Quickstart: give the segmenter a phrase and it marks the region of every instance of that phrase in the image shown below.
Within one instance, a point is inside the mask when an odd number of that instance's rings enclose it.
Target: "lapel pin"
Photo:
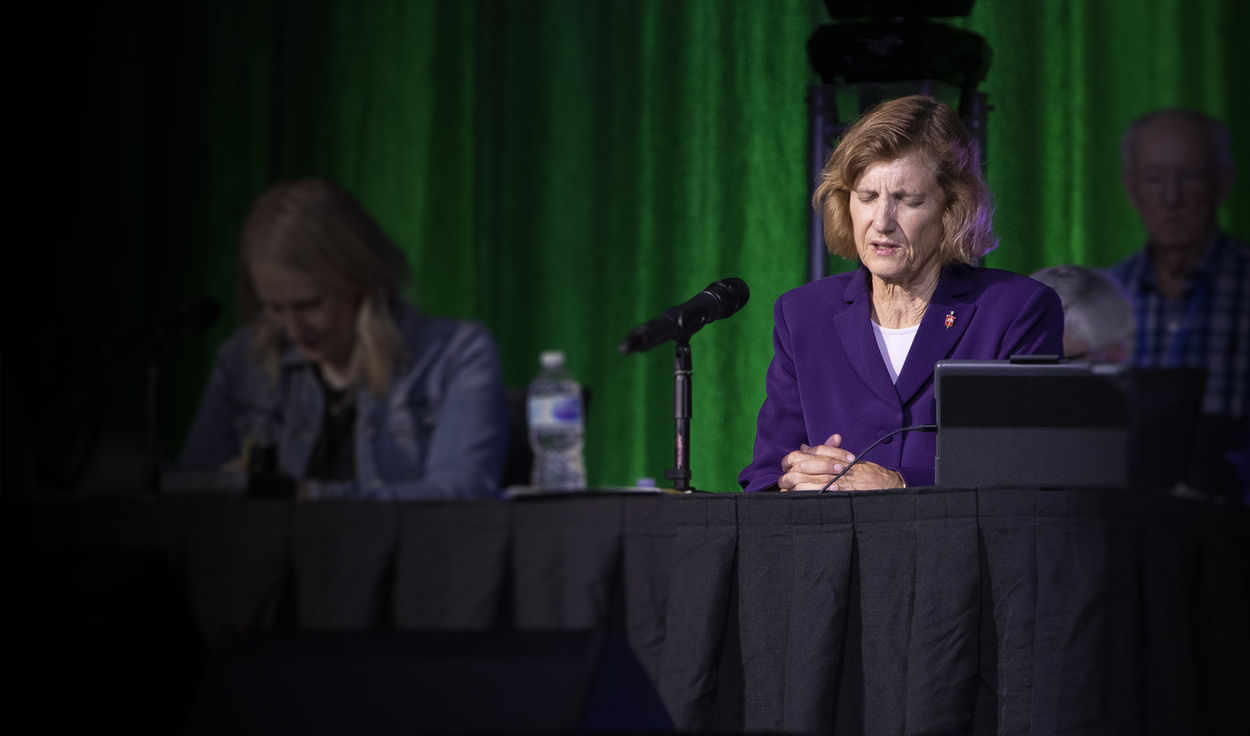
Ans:
[[[954,325],[956,317],[953,310],[945,316],[944,324],[946,328],[949,329]]]

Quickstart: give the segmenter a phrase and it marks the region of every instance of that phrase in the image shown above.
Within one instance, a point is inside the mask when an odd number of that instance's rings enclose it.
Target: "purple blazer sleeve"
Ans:
[[[863,269],[816,281],[782,295],[775,305],[774,355],[766,377],[766,397],[759,414],[752,462],[740,473],[739,482],[747,492],[769,488],[781,477],[781,459],[802,444],[819,445],[835,432],[843,435],[843,447],[858,455],[879,438],[898,428],[936,422],[933,373],[936,362],[945,359],[1004,359],[1017,354],[1062,354],[1063,311],[1056,293],[1036,281],[1004,271],[956,266],[944,269],[897,382],[891,382],[871,328],[867,273]],[[900,473],[909,487],[934,484],[935,434],[914,432],[883,440],[865,459]]]

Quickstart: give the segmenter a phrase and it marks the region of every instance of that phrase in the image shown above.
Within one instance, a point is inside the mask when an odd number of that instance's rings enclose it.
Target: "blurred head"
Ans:
[[[1064,352],[1068,359],[1095,362],[1126,362],[1132,354],[1135,331],[1135,319],[1131,301],[1116,283],[1095,270],[1075,265],[1064,265],[1043,269],[1033,274],[1032,278],[1052,288],[1060,297],[1064,311]]]
[[[318,364],[328,364],[336,368],[347,368],[353,359],[356,342],[356,326],[362,294],[349,285],[336,281],[325,281],[270,260],[258,259],[249,263],[246,268],[253,293],[260,306],[267,327],[280,332],[285,341],[295,347],[309,360]]]
[[[881,103],[848,129],[824,168],[812,204],[823,217],[825,242],[831,253],[850,259],[859,257],[876,276],[878,269],[893,272],[957,262],[973,263],[998,244],[992,232],[992,205],[981,171],[978,145],[950,107],[927,96],[912,96]]]
[[[1228,131],[1222,124],[1196,112],[1178,109],[1156,111],[1136,120],[1125,133],[1121,147],[1123,161],[1122,180],[1131,202],[1139,214],[1153,249],[1194,251],[1201,252],[1214,235],[1217,211],[1232,187],[1233,171]]]
[[[391,312],[407,271],[401,254],[354,198],[339,186],[325,178],[313,177],[279,183],[258,197],[243,227],[240,244],[241,288],[243,306],[253,325],[253,345],[258,357],[276,381],[281,349],[291,344],[312,362],[337,368],[355,365],[375,393],[385,393],[395,363],[402,355],[402,343]]]

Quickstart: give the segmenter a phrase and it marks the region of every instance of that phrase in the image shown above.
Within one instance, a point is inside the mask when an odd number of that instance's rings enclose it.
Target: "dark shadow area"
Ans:
[[[467,633],[407,632],[394,634],[334,633],[244,638],[220,650],[209,665],[186,731],[190,734],[247,733],[337,734],[562,732],[585,731],[669,731],[672,727],[657,694],[623,638],[598,632]]]
[[[6,549],[3,578],[5,680],[10,688],[6,716],[7,723],[33,725],[45,732],[167,734],[180,731],[204,664],[204,652],[178,579],[160,557],[120,556],[111,558],[53,557],[14,560],[11,551]]]

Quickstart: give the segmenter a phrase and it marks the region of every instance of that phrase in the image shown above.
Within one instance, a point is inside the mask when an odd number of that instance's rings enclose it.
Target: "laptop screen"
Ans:
[[[1184,476],[1189,464],[1188,448],[1158,446],[1167,437],[1175,438],[1196,425],[1203,380],[1202,371],[1143,371],[1112,364],[996,361],[939,361],[935,371],[938,427],[936,483],[946,486],[1026,486],[1030,487],[1125,486],[1170,487]]]

